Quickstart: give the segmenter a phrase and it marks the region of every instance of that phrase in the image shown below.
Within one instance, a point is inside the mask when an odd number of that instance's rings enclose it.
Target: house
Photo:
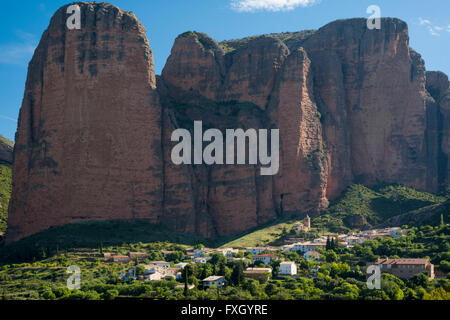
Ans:
[[[175,264],[174,266],[178,268],[182,269],[188,265],[188,263],[182,262]]]
[[[182,269],[174,267],[176,268],[167,267],[167,265],[163,264],[149,264],[147,265],[141,265],[145,268],[144,274],[144,278],[145,280],[149,280],[148,276],[153,274],[155,273],[158,275],[150,277],[153,278],[150,280],[158,280],[160,274],[161,278],[168,279],[175,279],[177,278],[177,274]]]
[[[193,257],[196,258],[200,257],[205,254],[205,253],[206,252],[201,249],[194,249],[193,252]]]
[[[196,257],[198,258],[194,258],[194,263],[198,264],[205,263],[211,259],[210,257]]]
[[[170,268],[170,263],[165,261],[152,261],[154,262],[150,262],[149,265],[162,267],[165,268]]]
[[[169,255],[173,253],[175,253],[175,251],[163,250],[161,250],[162,255],[163,253],[164,258],[165,258]]]
[[[284,252],[292,252],[293,250],[294,244],[290,244],[282,246],[281,251]]]
[[[148,258],[148,253],[142,252],[129,252],[129,256],[131,260],[137,259],[138,261],[142,261]]]
[[[390,236],[394,238],[398,238],[403,236],[404,230],[403,230],[399,227],[392,227],[390,228],[386,228],[386,230],[390,235]]]
[[[277,256],[272,254],[262,254],[254,256],[252,260],[253,264],[258,261],[260,261],[264,263],[264,265],[270,264],[273,260],[277,258]]]
[[[294,230],[298,233],[301,232],[308,232],[311,228],[311,220],[308,214],[307,216],[303,222],[299,222],[293,225]]]
[[[195,249],[193,250],[193,254],[194,258],[196,258],[204,256],[209,254],[213,252],[215,250],[207,248],[203,248],[201,249]]]
[[[157,271],[153,270],[149,270],[145,272],[144,273],[144,281],[158,281],[162,280],[165,276],[161,273]]]
[[[262,254],[260,253],[267,252],[271,252],[275,251],[275,249],[267,247],[250,247],[245,249],[249,252],[250,252],[250,254],[255,255]]]
[[[317,238],[315,241],[311,241],[301,242],[295,243],[292,247],[292,251],[296,251],[300,252],[305,253],[309,251],[317,251],[317,249],[321,248],[325,249],[326,247],[326,240],[321,239],[317,240]]]
[[[365,239],[362,237],[357,236],[353,235],[347,235],[349,236],[344,236],[342,239],[348,243],[348,245],[356,244],[360,244],[364,243]]]
[[[224,276],[211,276],[206,278],[202,281],[204,289],[205,288],[208,288],[212,286],[219,287],[223,287],[226,281]]]
[[[130,258],[128,256],[120,255],[113,255],[112,257],[111,255],[111,260],[116,263],[128,263],[130,262]]]
[[[418,274],[423,272],[427,272],[429,276],[429,280],[433,280],[435,276],[434,271],[434,265],[430,263],[429,259],[418,259],[406,258],[394,259],[384,258],[380,258],[373,264],[380,267],[381,272],[389,273],[399,278],[408,279],[413,277]]]
[[[226,257],[232,257],[238,253],[239,253],[239,250],[237,249],[229,248],[226,248],[222,249],[217,249],[216,251],[217,253],[221,253]]]
[[[119,278],[125,281],[135,280],[137,279],[135,269],[130,269],[125,273],[121,273],[119,276]]]
[[[266,281],[270,279],[272,274],[272,269],[270,268],[247,268],[244,272],[244,276],[255,280],[259,280]]]
[[[297,274],[297,264],[296,266],[295,262],[292,262],[288,261],[290,262],[284,262],[280,263],[280,270],[279,275],[284,276],[292,276]]]
[[[108,261],[111,261],[112,259],[113,253],[103,253],[103,258]]]
[[[319,252],[315,251],[307,251],[303,256],[305,260],[312,261],[316,261],[320,259],[321,255]]]

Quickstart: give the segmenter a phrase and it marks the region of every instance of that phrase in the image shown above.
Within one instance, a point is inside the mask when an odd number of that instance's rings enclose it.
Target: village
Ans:
[[[299,277],[299,265],[295,262],[285,258],[288,253],[297,253],[306,261],[312,262],[309,272],[317,271],[321,264],[325,264],[324,252],[333,247],[347,248],[350,252],[355,244],[362,244],[366,241],[384,237],[398,238],[403,236],[408,231],[397,227],[369,230],[348,234],[334,234],[330,233],[324,234],[312,240],[292,242],[292,239],[301,239],[301,235],[311,230],[311,219],[307,216],[304,221],[296,223],[293,228],[297,236],[289,237],[284,245],[278,247],[264,246],[237,248],[207,248],[200,246],[193,248],[185,248],[181,256],[179,251],[176,259],[166,259],[177,252],[161,250],[161,254],[165,259],[160,261],[149,261],[149,254],[145,252],[130,252],[126,255],[110,253],[103,253],[104,260],[111,263],[131,264],[127,271],[120,274],[120,279],[124,281],[150,281],[175,280],[181,282],[177,287],[184,288],[184,271],[187,265],[196,265],[208,263],[216,253],[222,255],[228,263],[235,262],[241,262],[244,267],[243,273],[244,277],[264,282],[274,278]],[[369,264],[380,266],[381,272],[389,273],[401,278],[407,279],[423,272],[428,273],[430,281],[435,278],[434,267],[427,258],[381,258]],[[227,281],[224,275],[212,275],[201,279],[200,285],[204,288],[225,286]],[[188,289],[192,289],[195,285],[189,284]],[[277,270],[273,268],[275,263]]]

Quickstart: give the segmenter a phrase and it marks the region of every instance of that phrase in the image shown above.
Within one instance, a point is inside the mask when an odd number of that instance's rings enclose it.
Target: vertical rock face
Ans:
[[[177,128],[201,119],[208,126],[223,130],[237,128],[249,129],[280,128],[280,173],[273,177],[261,177],[258,166],[213,166],[206,168],[194,167],[192,174],[201,186],[208,186],[201,203],[206,203],[206,209],[215,225],[214,232],[218,235],[233,234],[269,221],[279,215],[301,215],[317,213],[327,205],[325,192],[326,180],[326,164],[319,115],[314,99],[310,62],[305,51],[301,49],[292,52],[278,37],[264,36],[219,44],[204,34],[189,32],[177,38],[167,63],[163,71],[161,80],[168,89],[162,96],[169,96],[171,101],[162,103],[173,111],[174,116],[188,121],[179,121]]]
[[[448,188],[449,184],[450,168],[449,162],[450,152],[450,88],[448,76],[441,72],[426,72],[426,83],[427,89],[432,98],[429,109],[429,123],[427,135],[429,143],[429,149],[433,151],[431,155],[437,162],[433,171],[435,177],[432,181],[437,188],[442,190]]]
[[[155,77],[152,55],[144,29],[135,16],[109,4],[80,2],[82,26],[80,30],[67,30],[67,6],[58,10],[44,34],[30,64],[15,146],[13,188],[9,211],[7,241],[11,242],[51,227],[86,220],[141,220],[163,224],[177,231],[208,237],[236,234],[270,221],[279,216],[317,214],[353,182],[371,185],[381,182],[397,182],[423,190],[436,191],[448,187],[449,123],[450,98],[448,78],[442,73],[426,73],[421,57],[410,48],[406,23],[396,19],[383,19],[381,30],[367,30],[365,18],[332,22],[317,31],[265,35],[219,43],[203,33],[187,32],[177,38],[161,77]],[[280,129],[280,169],[275,176],[261,176],[259,165],[175,165],[171,160],[171,134],[177,127],[193,131],[193,122],[201,119],[204,129]]]
[[[13,241],[49,227],[86,220],[127,219],[144,219],[157,223],[162,207],[161,110],[155,89],[156,83],[153,67],[153,59],[143,27],[134,15],[107,4],[78,3],[81,9],[81,30],[67,30],[67,6],[61,8],[54,16],[45,32],[29,66],[29,71],[16,139],[13,191],[9,212],[8,241]]]
[[[380,182],[394,182],[406,184],[423,190],[429,189],[427,184],[425,132],[426,128],[426,103],[425,74],[423,62],[417,54],[409,49],[408,29],[405,23],[396,19],[382,19],[381,30],[367,30],[365,19],[354,19],[334,22],[320,29],[303,44],[312,61],[315,78],[315,93],[323,117],[325,137],[329,152],[329,174],[327,195],[332,199],[340,194],[345,187],[354,182],[370,185]]]

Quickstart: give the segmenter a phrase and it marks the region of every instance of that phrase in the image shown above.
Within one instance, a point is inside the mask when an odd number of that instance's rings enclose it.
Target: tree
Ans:
[[[427,288],[429,275],[426,273],[420,273],[411,278],[411,282],[416,286],[420,287]]]
[[[431,292],[430,293],[426,293],[423,297],[423,300],[450,300],[450,292],[445,291],[442,287],[438,287],[440,288],[435,289]]]
[[[269,296],[272,296],[276,294],[278,292],[279,288],[273,283],[270,283],[266,285],[264,291],[265,289],[265,293]]]
[[[107,290],[103,295],[103,299],[106,300],[113,300],[119,295],[119,291],[115,289],[109,289],[111,290]]]
[[[334,238],[331,238],[330,245],[330,250],[334,250],[336,247],[335,241]]]
[[[184,283],[185,281],[184,291],[184,295],[187,296],[188,294],[188,268],[184,268],[185,273],[184,276],[185,279]]]
[[[338,260],[338,256],[337,255],[334,251],[330,250],[328,250],[325,254],[325,258],[326,262],[330,263],[332,262],[336,262]]]
[[[143,275],[146,270],[144,266],[142,265],[138,265],[135,270],[136,276],[138,276]]]
[[[235,286],[239,286],[243,281],[244,277],[244,268],[243,263],[239,261],[234,265],[231,277],[231,281]]]
[[[443,260],[440,262],[439,269],[442,271],[446,272],[450,272],[450,262],[446,261],[447,260]]]

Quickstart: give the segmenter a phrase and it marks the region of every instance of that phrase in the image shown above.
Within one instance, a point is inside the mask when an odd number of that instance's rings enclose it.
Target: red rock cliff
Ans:
[[[82,30],[67,30],[65,23],[68,16],[64,6],[54,15],[30,63],[16,141],[12,198],[10,203],[7,241],[11,242],[54,226],[87,220],[143,220],[166,225],[177,231],[208,237],[236,234],[270,221],[279,216],[316,214],[353,182],[371,185],[381,182],[398,182],[423,190],[435,191],[448,187],[448,113],[449,109],[448,78],[439,72],[426,74],[422,58],[410,48],[406,23],[396,19],[383,19],[381,30],[367,30],[365,18],[332,22],[317,31],[265,35],[219,43],[203,33],[187,32],[177,38],[161,77],[154,77],[152,54],[143,27],[134,15],[107,4],[81,2]],[[194,120],[202,120],[204,128],[233,129],[280,129],[280,170],[276,176],[260,176],[260,165],[174,165],[171,161],[171,132],[178,127],[192,130]]]
[[[153,59],[143,27],[134,15],[107,4],[79,3],[82,15],[82,30],[70,30],[66,29],[67,7],[63,7],[55,14],[43,36],[30,64],[16,140],[12,199],[10,204],[7,237],[8,241],[13,241],[53,226],[88,220],[129,219],[145,219],[152,222],[157,222],[162,209],[161,110],[155,90],[156,81],[153,69]]]

